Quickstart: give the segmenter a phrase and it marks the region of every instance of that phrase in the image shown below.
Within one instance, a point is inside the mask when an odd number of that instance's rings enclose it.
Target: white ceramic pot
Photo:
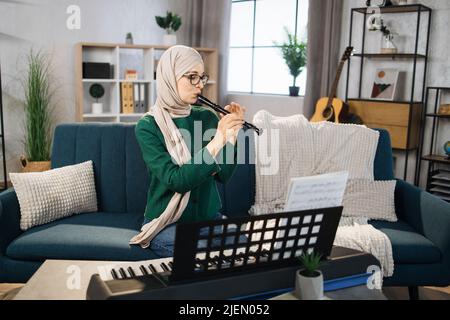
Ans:
[[[103,112],[103,104],[101,103],[93,103],[92,106],[92,113],[95,114],[102,114]]]
[[[165,34],[163,37],[163,44],[167,46],[171,46],[176,45],[177,41],[177,36],[174,34]]]
[[[304,270],[300,270],[296,272],[295,287],[295,295],[298,299],[303,300],[319,300],[323,299],[324,295],[323,290],[323,275],[319,270],[316,277],[307,277],[302,275],[301,272]]]

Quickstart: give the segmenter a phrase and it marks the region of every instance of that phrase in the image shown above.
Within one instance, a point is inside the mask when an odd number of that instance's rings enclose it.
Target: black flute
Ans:
[[[231,113],[220,106],[212,102],[206,98],[200,95],[198,95],[198,102],[199,102],[211,108],[220,113],[224,114],[226,115]],[[257,134],[259,137],[263,132],[263,130],[247,122],[246,122],[242,125],[247,128],[254,130]]]

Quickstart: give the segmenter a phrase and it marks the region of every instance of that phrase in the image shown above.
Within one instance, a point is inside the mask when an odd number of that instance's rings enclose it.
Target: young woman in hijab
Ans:
[[[198,52],[192,48],[184,46],[175,46],[170,48],[162,55],[157,68],[157,102],[146,115],[137,123],[135,132],[149,175],[149,186],[144,223],[140,233],[130,240],[130,244],[138,244],[144,248],[150,247],[159,257],[173,256],[176,221],[191,222],[222,218],[219,212],[221,206],[220,198],[216,185],[216,180],[225,183],[232,176],[236,163],[226,163],[223,155],[228,155],[230,151],[236,153],[237,136],[244,123],[245,109],[235,102],[225,108],[232,114],[218,117],[216,113],[206,108],[193,106],[207,81],[202,58]],[[203,141],[203,132],[211,129],[217,129],[214,138],[210,141]],[[190,151],[179,129],[189,130],[192,141],[189,141],[191,147]],[[194,135],[194,123],[201,122],[201,141],[193,141],[198,135]],[[200,150],[193,150],[196,145],[201,146]]]

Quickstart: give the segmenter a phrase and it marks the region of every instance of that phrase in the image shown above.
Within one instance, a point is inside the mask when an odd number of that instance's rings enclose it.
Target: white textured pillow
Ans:
[[[397,217],[395,211],[395,191],[396,181],[380,181],[358,180],[349,180],[347,186],[344,196],[343,203],[343,217],[352,217],[367,218],[370,220],[383,220],[393,222],[397,222]]]
[[[32,227],[43,224],[75,214],[86,212],[97,212],[97,201],[95,185],[95,181],[92,161],[88,161],[83,163],[64,167],[37,173],[10,173],[11,180],[19,201],[21,212],[20,226],[22,230],[26,230]]]

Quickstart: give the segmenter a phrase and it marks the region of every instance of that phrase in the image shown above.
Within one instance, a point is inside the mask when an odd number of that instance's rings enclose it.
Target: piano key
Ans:
[[[169,261],[171,262],[168,262],[168,267],[169,265],[171,271],[173,268],[173,262]]]
[[[153,264],[149,264],[149,266],[148,266],[151,271],[151,273],[158,273],[158,271]]]
[[[119,272],[121,276],[122,279],[124,279],[128,278],[126,274],[124,269],[123,268],[119,268]]]
[[[149,273],[145,267],[144,265],[140,265],[140,267],[139,267],[143,275],[148,275]]]
[[[168,266],[167,266],[164,262],[160,264],[164,271],[168,272],[169,271],[170,271]]]
[[[136,275],[136,274],[131,266],[130,266],[127,268],[128,272],[132,278],[137,276]]]
[[[119,278],[119,277],[117,273],[114,269],[111,269],[111,274],[114,280],[120,279]]]

